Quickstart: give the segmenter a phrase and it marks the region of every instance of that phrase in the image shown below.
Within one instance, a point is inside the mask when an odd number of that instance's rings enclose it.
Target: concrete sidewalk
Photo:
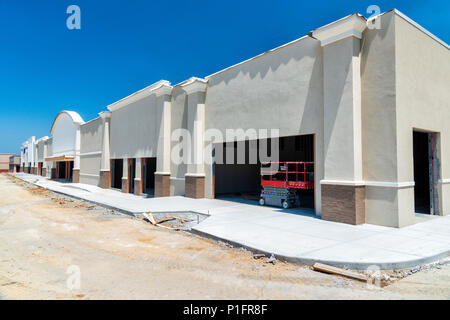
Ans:
[[[138,214],[148,210],[159,212],[191,211],[208,214],[209,218],[193,228],[193,232],[219,239],[260,252],[269,253],[287,260],[309,264],[320,262],[353,269],[365,269],[373,264],[382,269],[406,268],[434,261],[447,256],[450,251],[450,216],[441,217],[417,215],[417,224],[399,229],[365,224],[356,226],[326,221],[317,218],[312,210],[298,209],[285,209],[259,206],[255,202],[232,199],[192,199],[183,197],[147,198],[122,193],[115,190],[107,190],[88,185],[55,182],[42,177],[21,173],[15,175],[24,180],[60,193],[86,200],[105,206],[115,208],[128,213]]]

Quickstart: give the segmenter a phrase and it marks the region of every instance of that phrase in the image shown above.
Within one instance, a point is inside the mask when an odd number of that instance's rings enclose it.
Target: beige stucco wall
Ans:
[[[161,121],[161,108],[157,100],[162,98],[151,95],[112,112],[110,134],[110,152],[111,158],[129,158],[156,157],[157,153],[157,148],[159,128]]]
[[[450,60],[448,49],[399,15],[392,11],[381,16],[381,29],[366,29],[363,39],[361,69],[362,93],[363,145],[363,177],[366,182],[375,182],[404,184],[390,187],[366,186],[366,222],[395,227],[401,227],[414,223],[414,187],[409,184],[414,183],[413,164],[413,129],[440,132],[441,178],[446,179],[450,176],[449,158],[450,154],[450,131],[446,121],[450,116],[450,95],[448,89],[450,82]],[[450,191],[449,184],[441,184],[440,196],[442,213],[448,214],[450,207],[449,199]]]
[[[315,194],[316,210],[320,213],[320,181],[323,176],[323,75],[321,48],[318,40],[309,37],[305,37],[292,44],[275,50],[214,75],[208,78],[208,86],[206,94],[206,129],[213,128],[220,130],[225,137],[225,129],[280,129],[280,136],[289,136],[303,134],[315,134],[316,166],[316,189]],[[212,197],[212,166],[208,164],[205,168],[206,178],[206,197]]]
[[[450,179],[450,127],[448,123],[450,116],[450,53],[448,48],[420,30],[400,16],[395,15],[396,71],[397,134],[398,154],[398,177],[400,181],[414,181],[413,166],[413,129],[425,130],[440,133],[440,179]],[[440,199],[441,203],[441,214],[450,214],[450,184],[446,183],[441,185]],[[414,199],[413,189],[409,188],[407,197]]]
[[[102,142],[103,130],[103,123],[101,118],[97,118],[80,126],[80,137],[81,141],[80,150],[80,183],[83,183],[95,185],[99,185],[99,179],[101,163]]]

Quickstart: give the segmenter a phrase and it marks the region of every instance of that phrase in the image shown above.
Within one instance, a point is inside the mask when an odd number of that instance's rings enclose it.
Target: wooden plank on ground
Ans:
[[[149,210],[148,213],[146,213],[144,212],[143,214],[146,219],[147,217],[147,220],[154,225],[156,225],[156,222],[151,212]]]
[[[316,263],[312,266],[314,270],[323,272],[331,274],[339,275],[354,279],[365,282],[367,282],[368,278],[368,276],[355,272],[348,270],[343,269],[328,265],[320,263]]]
[[[172,220],[173,220],[177,219],[172,215],[171,215],[156,221],[156,224],[160,224],[160,223]]]

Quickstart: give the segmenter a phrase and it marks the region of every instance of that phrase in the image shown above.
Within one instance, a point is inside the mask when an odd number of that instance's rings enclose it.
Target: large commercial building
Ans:
[[[10,157],[14,155],[13,154],[7,153],[0,153],[0,173],[5,172],[9,172],[10,170]]]
[[[22,163],[47,176],[157,197],[179,195],[196,198],[211,198],[233,194],[258,194],[260,190],[260,162],[272,159],[274,152],[279,161],[314,161],[314,190],[303,194],[303,205],[312,207],[322,219],[353,224],[368,223],[396,227],[413,224],[415,212],[443,215],[450,213],[450,106],[450,59],[449,46],[395,9],[368,21],[360,15],[354,14],[322,27],[299,39],[204,78],[192,78],[175,85],[163,80],[110,105],[94,119],[85,123],[76,112],[62,111],[56,118],[51,130],[51,138],[37,140],[37,155],[31,157],[24,154]],[[23,150],[31,150],[27,144]]]

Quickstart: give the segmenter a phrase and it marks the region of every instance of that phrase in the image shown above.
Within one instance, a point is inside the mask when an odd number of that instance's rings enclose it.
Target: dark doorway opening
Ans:
[[[142,158],[142,183],[143,193],[147,194],[148,195],[154,195],[155,180],[156,164],[157,159],[155,158]]]
[[[73,172],[74,162],[72,161],[68,161],[67,164],[68,168],[67,169],[67,176],[66,180],[72,182],[73,180]]]
[[[38,175],[42,176],[43,174],[43,169],[42,171],[43,167],[43,162],[38,162]]]
[[[133,159],[128,159],[128,192],[130,193],[134,193],[134,183],[136,167],[136,159],[132,158]]]
[[[123,159],[112,159],[111,162],[111,188],[120,189],[122,188],[123,166]]]
[[[259,149],[266,145],[269,151],[274,143],[269,139],[258,139],[260,140],[245,141],[245,163],[237,164],[237,153],[238,145],[236,141],[234,144],[221,144],[223,149],[222,155],[216,143],[213,153],[215,157],[216,162],[213,166],[213,178],[214,194],[216,198],[224,197],[235,196],[257,201],[259,198],[261,191],[260,168],[261,164],[259,154]],[[303,135],[284,137],[279,138],[279,161],[297,161],[314,162],[314,135]],[[314,208],[314,190],[299,190],[301,200],[301,207]],[[232,163],[226,163],[227,153],[234,153],[234,159]],[[223,159],[222,163],[218,163],[218,159]],[[253,161],[256,153],[256,163]]]
[[[440,165],[438,156],[439,138],[439,134],[434,132],[427,132],[413,131],[413,150],[414,172],[414,179],[415,185],[414,190],[415,204],[415,213],[433,214],[437,215],[440,213],[439,202],[439,190],[438,185],[440,177]]]
[[[65,180],[66,181],[71,182],[73,177],[73,161],[60,161],[56,163],[56,175],[57,179]]]
[[[428,133],[413,131],[413,151],[414,173],[414,179],[415,185],[414,190],[415,212],[420,213],[430,214],[430,187],[429,142]]]
[[[57,163],[57,178],[60,179],[65,179],[66,177],[66,162],[62,161],[58,162]]]

